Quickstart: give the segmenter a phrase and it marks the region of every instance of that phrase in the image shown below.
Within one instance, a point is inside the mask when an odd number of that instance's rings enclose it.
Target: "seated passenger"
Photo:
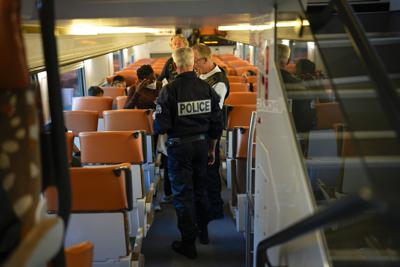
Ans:
[[[316,79],[316,69],[315,64],[311,61],[307,59],[303,58],[304,59],[299,59],[296,63],[296,71],[295,73],[298,78],[302,80],[311,80]]]
[[[138,79],[138,83],[135,89],[133,86],[129,91],[127,101],[124,107],[126,109],[135,109],[133,108],[142,109],[155,109],[156,107],[155,101],[160,91],[160,88],[158,88],[154,71],[150,65],[142,65],[137,71]]]
[[[103,96],[104,92],[99,86],[91,86],[88,90],[88,95],[91,96]]]
[[[126,88],[126,82],[124,77],[120,75],[116,75],[113,79],[112,83],[111,84],[112,87],[121,87]]]
[[[248,70],[242,74],[242,76],[246,82],[247,78],[247,77],[254,76],[258,75],[256,74],[257,73],[251,70]],[[249,88],[250,92],[254,92],[254,87],[253,83],[249,83]]]

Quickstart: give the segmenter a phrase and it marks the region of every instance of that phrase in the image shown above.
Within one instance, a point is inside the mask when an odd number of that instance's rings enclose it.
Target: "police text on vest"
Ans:
[[[197,114],[210,113],[211,111],[211,99],[207,99],[207,100],[194,101],[182,102],[178,102],[178,115],[181,116],[193,115]]]

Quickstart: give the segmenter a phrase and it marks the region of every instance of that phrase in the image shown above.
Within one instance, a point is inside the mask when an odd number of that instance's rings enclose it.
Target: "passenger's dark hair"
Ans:
[[[113,83],[116,82],[125,82],[125,78],[124,77],[120,75],[116,75],[113,79],[112,83],[113,81]]]
[[[151,65],[143,65],[138,69],[137,70],[137,75],[139,80],[141,80],[145,79],[154,73],[154,71]]]
[[[88,95],[91,96],[97,96],[104,93],[104,91],[98,86],[91,86],[88,90]]]

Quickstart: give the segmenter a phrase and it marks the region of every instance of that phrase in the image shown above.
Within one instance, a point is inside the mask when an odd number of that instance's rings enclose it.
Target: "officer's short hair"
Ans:
[[[179,48],[174,51],[172,55],[174,61],[177,67],[193,66],[194,64],[194,57],[193,50],[190,48]]]
[[[88,90],[88,95],[91,96],[96,96],[103,95],[104,93],[104,91],[98,86],[91,86]]]
[[[280,66],[282,67],[287,65],[290,55],[290,50],[289,46],[282,44],[278,44],[277,47],[277,55]]]
[[[176,39],[180,39],[184,42],[186,47],[190,46],[189,45],[189,44],[188,40],[185,37],[185,36],[181,34],[177,34],[173,36],[172,36],[170,40],[170,45],[172,45],[173,40]]]
[[[212,52],[210,48],[207,45],[203,44],[197,44],[193,46],[192,49],[198,52],[199,56],[203,58],[211,58]]]
[[[138,69],[137,70],[137,75],[139,80],[141,80],[145,79],[154,73],[154,71],[151,65],[143,65]]]

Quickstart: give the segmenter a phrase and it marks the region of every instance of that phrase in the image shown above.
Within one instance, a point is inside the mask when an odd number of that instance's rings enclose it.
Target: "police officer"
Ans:
[[[169,82],[173,81],[177,75],[177,72],[174,64],[173,63],[173,59],[172,57],[167,60],[167,61],[164,66],[160,75],[157,79],[157,81],[161,82],[165,79]],[[181,34],[177,34],[171,38],[170,43],[171,50],[173,51],[179,48],[183,48],[188,47],[189,44],[186,38]]]
[[[208,243],[207,219],[207,202],[205,194],[205,182],[207,174],[207,164],[214,164],[216,142],[222,131],[222,115],[219,105],[219,97],[207,83],[198,78],[193,70],[194,58],[192,48],[179,48],[173,52],[173,58],[178,75],[175,80],[162,88],[157,103],[154,128],[160,134],[168,133],[167,149],[168,155],[168,165],[174,198],[173,203],[175,207],[178,221],[178,227],[181,233],[182,240],[173,242],[171,247],[174,251],[192,259],[197,257],[195,242],[198,233],[201,243]]]
[[[164,171],[163,183],[164,189],[164,195],[161,200],[162,203],[170,203],[172,200],[172,194],[169,176],[168,173],[168,167],[166,163],[168,160],[165,150],[161,142],[164,142],[165,136],[160,135],[158,138],[159,143],[158,148],[162,155],[161,160]],[[176,68],[173,63],[173,59],[174,58],[170,57],[165,64],[160,75],[157,80],[160,84],[165,78],[167,82],[172,82],[176,78],[177,74]],[[177,50],[175,49],[181,48],[188,47],[188,42],[186,38],[181,34],[175,34],[170,40],[170,46],[172,51]]]
[[[222,109],[225,100],[229,94],[229,82],[224,72],[213,62],[211,57],[212,53],[210,48],[206,45],[202,44],[198,44],[194,46],[193,45],[195,68],[199,75],[199,78],[206,81],[216,92],[220,97],[219,107]],[[207,170],[207,181],[206,185],[207,191],[207,196],[209,207],[208,211],[209,221],[221,218],[224,216],[223,209],[223,201],[221,197],[221,179],[219,170],[221,162],[220,163],[219,147],[220,139],[217,140],[217,150],[215,158],[215,163],[209,166]]]

